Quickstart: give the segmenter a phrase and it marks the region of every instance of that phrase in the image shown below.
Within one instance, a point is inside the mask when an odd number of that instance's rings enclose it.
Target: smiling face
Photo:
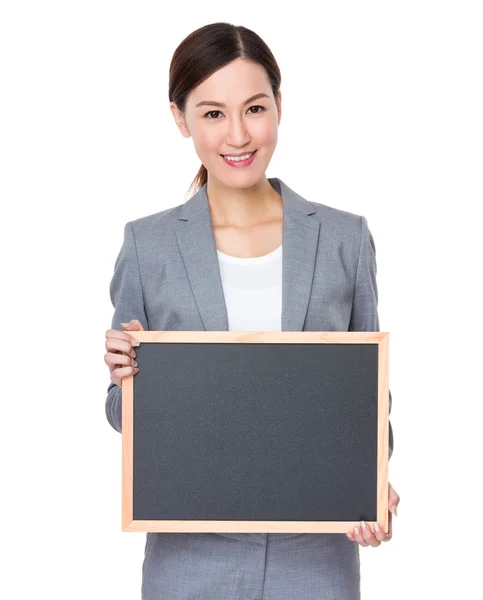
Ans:
[[[238,58],[214,73],[194,89],[187,97],[185,113],[181,113],[173,102],[169,104],[176,122],[184,137],[192,137],[197,155],[208,170],[210,178],[215,178],[228,187],[246,187],[254,185],[263,178],[276,146],[278,137],[278,128],[281,117],[281,92],[275,100],[266,71],[262,66],[246,59]],[[251,153],[256,152],[247,166],[232,167],[221,155]]]

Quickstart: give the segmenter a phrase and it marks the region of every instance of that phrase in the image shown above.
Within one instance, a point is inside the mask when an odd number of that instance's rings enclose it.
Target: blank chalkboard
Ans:
[[[281,332],[143,331],[130,334],[141,342],[136,351],[140,372],[122,380],[123,488],[123,531],[233,532],[347,532],[362,521],[381,523],[387,532],[388,401],[388,333],[376,332]]]

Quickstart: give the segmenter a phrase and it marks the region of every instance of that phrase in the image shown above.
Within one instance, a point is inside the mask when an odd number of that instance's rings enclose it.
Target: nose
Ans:
[[[228,146],[236,147],[241,149],[250,142],[250,136],[247,128],[243,118],[233,118],[230,122],[226,141]]]

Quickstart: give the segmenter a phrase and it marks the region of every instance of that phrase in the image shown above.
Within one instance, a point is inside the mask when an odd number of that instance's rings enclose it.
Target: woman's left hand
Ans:
[[[389,541],[392,537],[392,514],[397,515],[397,506],[400,500],[400,497],[389,482],[389,489],[388,506],[389,512],[388,533],[384,532],[381,526],[376,523],[373,531],[368,523],[362,521],[360,527],[356,527],[353,531],[347,533],[346,536],[352,541],[358,542],[362,546],[370,546],[377,547],[383,542]]]

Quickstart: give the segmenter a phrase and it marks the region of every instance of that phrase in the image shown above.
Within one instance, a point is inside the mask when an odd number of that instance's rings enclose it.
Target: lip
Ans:
[[[223,159],[226,164],[232,167],[236,168],[240,168],[248,166],[254,161],[256,154],[256,149],[251,156],[246,160],[240,161],[231,161],[227,159],[224,155],[220,155]],[[242,154],[238,154],[234,156],[239,156],[244,155]],[[244,154],[247,154],[246,151]],[[231,156],[233,155],[228,155]]]
[[[224,155],[222,153],[221,156],[225,157],[237,157],[242,156],[249,153],[256,152],[256,150],[252,151],[247,151],[240,153],[234,153]]]

